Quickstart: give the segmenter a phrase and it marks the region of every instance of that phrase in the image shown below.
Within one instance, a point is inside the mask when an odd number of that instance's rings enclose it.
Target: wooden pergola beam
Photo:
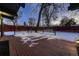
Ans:
[[[70,7],[69,5],[68,10],[74,10],[79,9],[79,3],[70,3]]]
[[[1,38],[3,35],[3,31],[4,33],[3,28],[3,17],[9,18],[10,19],[14,19],[17,15],[18,9],[19,11],[20,6],[24,7],[25,5],[26,4],[18,3],[1,3],[0,6],[0,13],[1,25]]]

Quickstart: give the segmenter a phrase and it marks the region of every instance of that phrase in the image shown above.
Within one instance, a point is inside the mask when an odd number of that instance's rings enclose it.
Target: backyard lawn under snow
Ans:
[[[35,45],[35,44],[40,44],[35,42],[36,41],[44,38],[47,38],[47,40],[50,40],[50,39],[63,39],[63,40],[67,40],[67,41],[76,41],[79,38],[79,33],[70,33],[70,32],[56,32],[56,35],[55,36],[53,32],[37,32],[38,33],[32,31],[32,32],[26,32],[26,31],[16,32],[16,34],[14,35],[14,32],[6,32],[4,33],[5,35],[13,35],[17,37],[20,37],[22,40],[21,41],[23,41],[23,43],[26,43],[29,44],[29,47],[33,46],[33,45]],[[28,42],[30,42],[28,43]],[[30,44],[29,43],[30,43]]]
[[[75,41],[78,37],[79,39],[79,33],[66,32],[56,32],[56,34],[55,36],[53,32],[40,32],[34,33],[36,32],[31,32],[19,31],[21,32],[16,32],[15,36],[20,37],[23,39],[25,39],[29,37],[29,36],[32,37],[40,37],[52,39],[53,38],[59,38],[60,40],[60,38],[71,41]],[[14,32],[4,32],[5,35],[14,35]]]

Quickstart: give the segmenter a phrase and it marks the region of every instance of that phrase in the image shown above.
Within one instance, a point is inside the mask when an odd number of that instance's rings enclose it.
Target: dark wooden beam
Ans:
[[[12,19],[14,18],[14,16],[17,16],[17,13],[20,7],[20,6],[25,7],[25,4],[23,3],[0,3],[0,11],[4,11],[2,12],[8,13],[12,15],[14,15],[11,17],[4,15],[1,16]]]
[[[79,9],[79,3],[70,3],[70,7],[69,5],[68,10],[74,10]]]

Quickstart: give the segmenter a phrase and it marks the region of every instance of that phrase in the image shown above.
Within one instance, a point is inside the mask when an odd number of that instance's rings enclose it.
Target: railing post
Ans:
[[[2,38],[4,34],[3,27],[3,19],[1,14],[0,14],[1,26],[1,36]]]

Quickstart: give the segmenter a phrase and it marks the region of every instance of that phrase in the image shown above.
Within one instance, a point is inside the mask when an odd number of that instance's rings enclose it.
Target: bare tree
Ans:
[[[40,23],[41,17],[41,15],[44,8],[46,8],[46,7],[51,5],[51,3],[42,3],[40,6],[40,8],[38,18],[37,26],[38,28]]]
[[[61,25],[60,23],[61,26],[65,26],[65,25],[69,20],[70,19],[66,16],[64,16],[61,21]]]
[[[74,20],[76,19],[72,18],[70,19],[69,20],[65,25],[66,26],[71,26],[76,25],[76,22]]]
[[[69,18],[65,16],[61,21],[61,24],[59,25],[64,26],[69,26],[76,25],[75,19],[73,18],[69,19]]]
[[[17,19],[21,18],[22,16],[22,12],[21,10],[18,14],[18,16],[17,16],[13,19],[9,19],[12,21],[15,28],[14,29],[14,36],[17,30]]]
[[[29,26],[34,26],[35,24],[35,19],[32,17],[30,17],[28,21]]]
[[[58,8],[56,4],[50,4],[52,5],[48,6],[45,8],[44,9],[42,12],[42,18],[44,18],[47,28],[48,27],[50,26],[51,17],[53,20],[56,20],[57,16],[57,8]]]

